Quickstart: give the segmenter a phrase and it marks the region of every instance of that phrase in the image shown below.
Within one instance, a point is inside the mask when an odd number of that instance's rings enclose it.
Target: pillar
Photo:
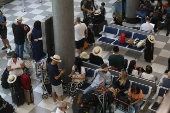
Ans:
[[[59,68],[61,69],[65,69],[65,73],[62,77],[63,81],[65,82],[69,82],[70,80],[68,76],[71,72],[72,67],[74,63],[75,55],[75,51],[74,26],[74,11],[73,0],[52,0],[52,4],[53,20],[54,36],[55,54],[59,55],[61,58],[62,62],[58,64]]]
[[[139,6],[140,0],[126,0],[126,19],[127,23],[130,23],[135,24],[136,22],[136,16],[135,12],[137,11]]]

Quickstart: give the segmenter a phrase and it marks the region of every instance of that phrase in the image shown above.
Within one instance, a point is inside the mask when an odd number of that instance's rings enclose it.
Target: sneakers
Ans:
[[[55,105],[57,104],[57,101],[52,103]]]
[[[7,49],[7,47],[2,47],[1,50],[3,50]]]
[[[70,98],[68,100],[69,103],[72,103],[73,101],[73,99],[71,95]]]

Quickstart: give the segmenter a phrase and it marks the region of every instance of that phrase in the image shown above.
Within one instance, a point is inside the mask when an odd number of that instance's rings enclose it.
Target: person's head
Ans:
[[[11,57],[14,63],[15,62],[16,62],[18,57],[17,53],[13,53]]]
[[[131,60],[128,67],[128,74],[132,74],[133,69],[135,69],[136,65],[136,61],[135,60]]]
[[[2,11],[0,9],[0,16],[3,15]]]
[[[80,74],[81,72],[81,66],[83,66],[83,64],[81,58],[76,57],[75,59],[74,66],[76,68],[76,72],[77,70]]]
[[[150,22],[150,18],[148,17],[145,18],[146,22]]]
[[[116,53],[120,52],[119,51],[119,47],[118,46],[114,46],[113,48],[113,52]]]
[[[94,0],[89,0],[87,1],[92,2]]]
[[[63,101],[59,101],[57,104],[57,108],[58,108],[62,111],[66,111],[67,109],[67,103]]]
[[[17,23],[21,24],[23,20],[22,17],[19,17],[16,19]]]
[[[104,1],[103,3],[102,1],[101,6],[104,7],[105,5]]]
[[[155,0],[149,0],[153,3]]]
[[[147,0],[143,0],[144,3],[148,1]]]
[[[157,5],[158,7],[162,7],[162,2],[160,1],[158,1]]]
[[[139,94],[141,89],[136,85],[132,85],[131,88],[131,93],[135,94]]]
[[[59,55],[55,55],[49,58],[53,59],[52,60],[52,64],[55,65],[59,62],[61,62],[60,56]]]
[[[120,74],[119,72],[119,77],[121,80],[120,84],[123,85],[127,84],[126,83],[127,78],[128,78],[127,74],[125,70],[121,70]]]
[[[152,72],[152,67],[149,65],[147,65],[145,71],[146,69],[146,73],[151,74]]]
[[[75,24],[81,23],[81,18],[80,17],[76,17],[75,20]]]
[[[168,77],[170,80],[170,70],[168,73]]]
[[[41,22],[38,20],[34,22],[34,26],[32,26],[36,29],[41,29]]]
[[[109,69],[107,63],[106,65],[105,63],[101,65],[101,68],[105,70],[103,72],[107,73]]]

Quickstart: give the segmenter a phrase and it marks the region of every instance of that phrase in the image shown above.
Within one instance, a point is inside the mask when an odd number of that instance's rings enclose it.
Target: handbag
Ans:
[[[141,40],[137,43],[136,47],[137,45],[137,48],[143,47],[145,44],[146,40],[144,39],[145,40]]]
[[[74,78],[72,80],[72,82],[79,83],[83,82],[85,80],[83,79],[76,79],[78,78],[74,79]],[[77,77],[81,75],[72,75],[73,76],[71,77]]]

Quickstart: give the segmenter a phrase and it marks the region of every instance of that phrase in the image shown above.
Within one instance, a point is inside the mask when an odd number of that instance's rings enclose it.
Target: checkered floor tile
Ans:
[[[47,15],[52,13],[52,7],[51,0],[42,0],[42,3],[39,3],[39,0],[25,0],[25,12],[22,12],[23,9],[21,0],[14,0],[14,1],[7,4],[6,4],[4,9],[2,9],[4,14],[7,18],[7,20],[8,38],[13,49],[15,48],[13,39],[13,35],[11,27],[11,25],[15,20],[18,16],[22,16],[24,20],[23,23],[27,24],[31,27],[32,27],[35,20],[41,20]],[[120,54],[124,55],[126,59],[130,60],[129,61],[133,59],[137,60],[137,65],[145,67],[147,65],[151,65],[153,68],[153,74],[157,76],[160,79],[164,73],[164,72],[167,67],[167,60],[170,56],[170,50],[169,52],[170,44],[170,38],[165,36],[166,30],[162,30],[157,33],[154,51],[154,62],[152,63],[146,63],[143,58],[143,54],[139,53],[135,53],[129,50],[122,48],[120,48]],[[34,91],[34,96],[35,100],[34,104],[27,105],[26,103],[23,105],[18,107],[16,111],[18,113],[48,113],[55,112],[56,108],[56,106],[52,104],[52,98],[50,97],[46,100],[42,100],[42,90],[41,86],[42,86],[41,82],[36,77],[34,73],[31,77],[32,79],[32,84]],[[101,2],[104,1],[106,4],[106,18],[109,23],[112,19],[112,5],[116,0],[95,0],[97,5],[100,6]],[[7,64],[7,60],[4,52],[0,50],[0,76],[3,72],[6,64]],[[11,103],[12,103],[11,97],[9,89],[3,89],[0,85],[0,95],[6,100]],[[111,53],[112,55],[112,46],[107,46],[100,57],[104,58],[104,62],[108,63],[108,58]],[[74,16],[78,16],[83,17],[82,13],[80,10],[80,0],[74,0]],[[123,23],[127,26],[132,27],[139,26],[139,24],[133,24]],[[93,46],[89,47],[85,50],[86,52],[91,53]],[[97,45],[103,47],[100,42],[95,42],[96,47]],[[72,113],[71,106],[67,113]],[[28,55],[25,54],[25,57],[28,58]],[[2,46],[2,42],[0,42],[0,46]],[[137,59],[135,59],[134,55],[135,55]],[[63,96],[66,97],[66,94]],[[77,55],[77,51],[75,54]]]

